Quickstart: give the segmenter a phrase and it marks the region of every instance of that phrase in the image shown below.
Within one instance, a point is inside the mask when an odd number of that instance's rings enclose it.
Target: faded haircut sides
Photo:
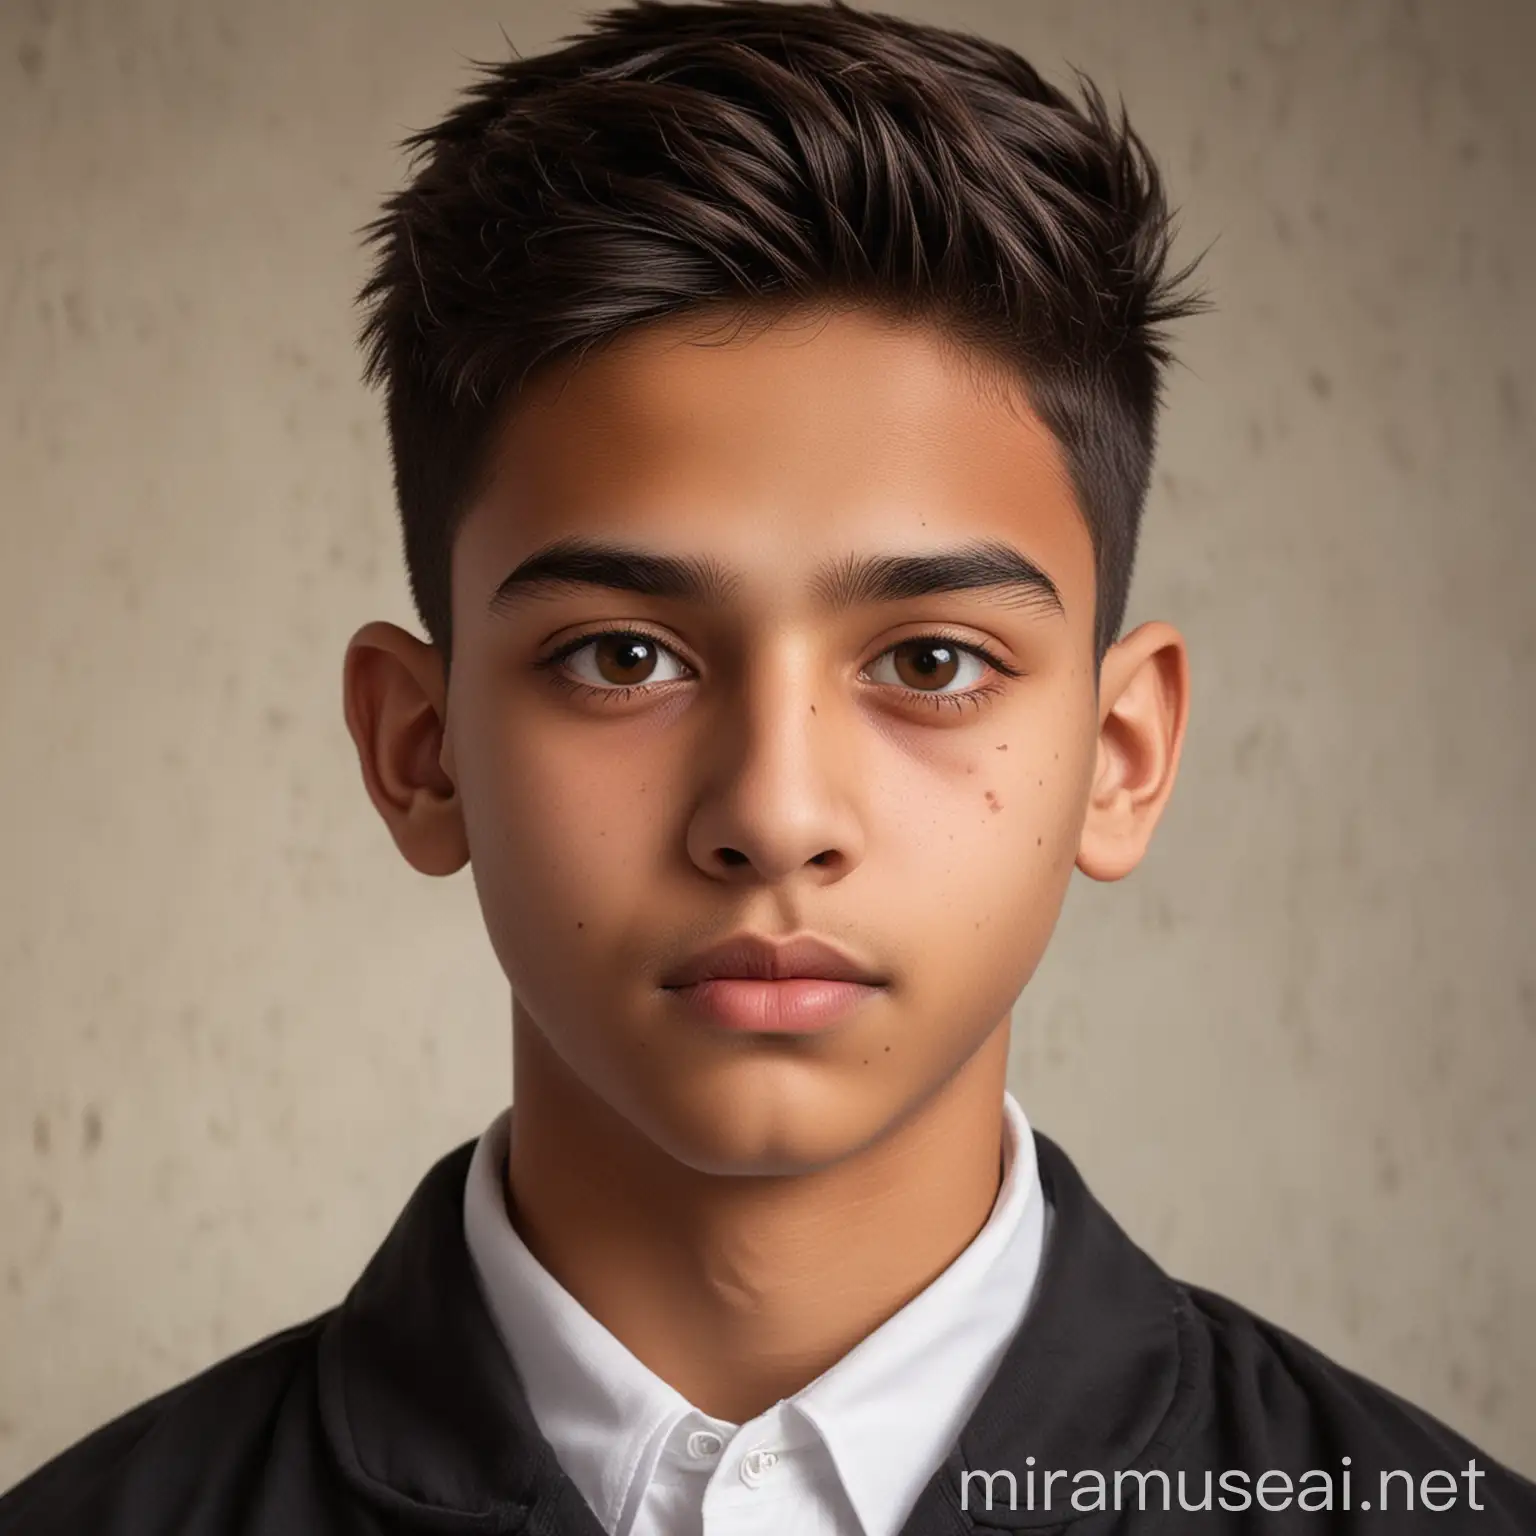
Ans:
[[[631,328],[697,311],[756,321],[784,311],[863,307],[899,321],[930,323],[995,376],[1014,382],[1061,445],[1096,555],[1095,663],[1120,634],[1151,471],[1163,375],[1171,360],[1164,326],[1209,307],[1203,294],[1184,289],[1197,263],[1168,272],[1173,229],[1160,174],[1145,144],[1080,70],[1080,106],[1009,48],[966,33],[829,3],[639,1],[588,17],[589,29],[543,55],[487,64],[448,117],[405,140],[413,175],[364,232],[377,260],[360,294],[367,381],[383,387],[410,591],[432,643],[451,655],[450,553],[459,522],[483,480],[495,431],[537,369],[574,362]]]

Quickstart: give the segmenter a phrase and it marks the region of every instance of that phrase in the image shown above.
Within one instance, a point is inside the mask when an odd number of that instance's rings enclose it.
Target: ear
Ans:
[[[356,746],[367,791],[406,860],[421,873],[446,876],[462,868],[469,859],[462,807],[452,776],[452,759],[445,742],[447,681],[441,651],[391,624],[376,621],[359,630],[348,646],[344,667],[344,707],[347,726]]]
[[[1139,627],[1107,651],[1100,672],[1100,729],[1095,774],[1076,863],[1081,872],[1098,881],[1116,881],[1130,873],[1141,861],[1173,788],[1185,732],[1189,703],[1189,667],[1185,644],[1179,633],[1166,623],[1152,622]]]

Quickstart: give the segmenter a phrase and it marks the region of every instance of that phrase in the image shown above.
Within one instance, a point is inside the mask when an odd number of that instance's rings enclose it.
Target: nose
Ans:
[[[706,745],[697,762],[698,788],[686,836],[692,862],[713,877],[778,884],[807,868],[826,879],[842,878],[862,860],[864,840],[859,813],[860,752],[842,709],[802,660],[789,656],[760,656],[741,687],[717,706],[720,713],[705,726]]]

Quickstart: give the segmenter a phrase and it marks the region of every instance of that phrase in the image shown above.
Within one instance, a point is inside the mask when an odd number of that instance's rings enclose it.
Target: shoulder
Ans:
[[[53,1458],[0,1498],[0,1536],[51,1536],[56,1533],[124,1528],[148,1536],[174,1532],[190,1536],[232,1529],[233,1512],[247,1505],[278,1440],[290,1441],[286,1456],[317,1433],[315,1373],[318,1344],[330,1312],[269,1337],[125,1413]]]
[[[1301,1339],[1228,1298],[1192,1285],[1178,1284],[1195,1328],[1204,1336],[1208,1392],[1214,1419],[1203,1439],[1213,1452],[1217,1447],[1255,1475],[1266,1469],[1320,1469],[1339,1479],[1347,1466],[1357,1497],[1379,1503],[1383,1488],[1406,1512],[1408,1483],[1413,1482],[1415,1513],[1449,1497],[1454,1482],[1456,1501],[1444,1509],[1464,1512],[1482,1503],[1488,1532],[1536,1530],[1536,1485],[1493,1459],[1433,1415],[1335,1361]]]

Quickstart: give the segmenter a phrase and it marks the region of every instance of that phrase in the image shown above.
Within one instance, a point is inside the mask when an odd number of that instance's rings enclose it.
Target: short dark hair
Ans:
[[[415,174],[364,232],[378,259],[361,293],[368,383],[383,383],[411,594],[432,642],[450,654],[449,554],[461,518],[485,474],[492,434],[536,368],[581,357],[623,331],[695,310],[766,316],[781,308],[862,307],[935,324],[970,355],[1003,367],[1062,446],[1096,554],[1096,662],[1120,633],[1150,475],[1163,370],[1172,359],[1161,326],[1207,307],[1203,294],[1181,291],[1195,264],[1167,273],[1173,226],[1159,173],[1144,143],[1080,70],[1081,107],[1007,47],[964,33],[830,3],[636,1],[589,18],[590,30],[539,56],[489,64],[444,121],[405,140]]]

